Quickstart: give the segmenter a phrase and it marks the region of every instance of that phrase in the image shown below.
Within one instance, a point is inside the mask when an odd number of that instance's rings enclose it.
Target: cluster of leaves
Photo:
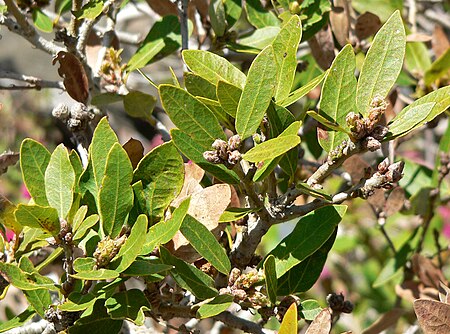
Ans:
[[[122,146],[105,117],[97,124],[89,149],[88,165],[83,167],[78,153],[60,145],[51,153],[38,142],[28,139],[21,144],[20,159],[23,179],[32,198],[31,203],[15,205],[3,198],[1,223],[15,232],[16,240],[10,244],[0,235],[0,253],[5,254],[0,265],[0,293],[4,298],[10,284],[22,290],[30,305],[26,311],[0,326],[0,331],[20,326],[36,313],[72,333],[88,330],[100,333],[120,331],[125,319],[141,326],[147,316],[164,317],[164,307],[178,301],[177,288],[172,288],[170,298],[161,293],[170,276],[182,292],[190,294],[195,297],[183,315],[200,319],[214,317],[222,313],[234,302],[244,308],[257,309],[265,322],[274,315],[283,316],[282,308],[290,296],[307,292],[318,279],[337,236],[337,227],[348,210],[329,190],[323,192],[318,186],[328,174],[303,182],[308,171],[299,164],[300,143],[306,139],[299,136],[301,125],[314,120],[319,124],[317,143],[329,155],[325,165],[339,166],[350,154],[378,150],[383,143],[403,137],[439,116],[450,106],[450,88],[443,83],[448,69],[448,50],[435,61],[410,61],[422,48],[408,42],[399,10],[389,16],[374,38],[356,77],[357,63],[353,45],[345,45],[325,72],[314,67],[307,80],[299,88],[297,51],[301,41],[310,40],[334,15],[329,1],[279,1],[275,8],[281,15],[265,10],[258,0],[247,0],[244,7],[236,0],[211,1],[208,11],[213,32],[212,51],[226,49],[256,55],[246,73],[216,53],[199,50],[183,50],[182,59],[191,72],[185,72],[183,87],[174,75],[172,84],[157,85],[162,106],[176,127],[170,131],[171,140],[143,156],[143,145],[133,140]],[[116,86],[123,84],[128,74],[178,50],[182,43],[179,19],[173,15],[166,15],[154,25],[126,66],[120,66],[120,52],[110,51],[108,64],[102,68]],[[296,220],[294,229],[261,258],[254,254],[260,239],[252,240],[254,248],[242,259],[238,249],[248,235],[241,230],[261,221],[268,227],[288,220]],[[303,300],[287,309],[280,333],[296,333],[298,317],[315,322],[310,327],[311,334],[325,323],[329,332],[335,314],[314,300]],[[421,97],[403,109],[386,124],[382,122],[386,108],[385,99],[401,75],[405,53],[407,71],[418,79],[417,92]],[[69,95],[84,105],[89,99],[89,83],[82,63],[72,53],[61,51],[56,57]],[[94,96],[91,103],[98,106],[121,100],[128,114],[151,121],[156,98],[137,91],[122,95],[117,86],[107,92]],[[374,287],[381,286],[407,274],[405,265],[420,243],[420,232],[418,227],[374,281]],[[419,189],[408,175],[400,184],[410,193],[412,204],[417,204],[441,186],[438,167],[444,166],[440,159],[427,187]],[[321,99],[316,110],[293,112],[288,108],[314,90],[321,83]],[[102,14],[105,2],[89,2],[74,14],[78,19],[95,20]],[[58,284],[39,273],[58,259],[62,253],[65,272]],[[399,180],[392,178],[367,190],[354,184],[349,198],[371,193],[375,188],[390,187]],[[50,245],[53,251],[43,262],[34,265],[28,257],[31,253]],[[239,24],[242,12],[253,29],[250,34],[239,35],[232,28]],[[415,213],[428,217],[435,204],[428,199],[425,206],[415,205]],[[133,277],[145,282],[145,290],[127,288],[124,282]],[[309,201],[302,208],[294,203],[291,191]],[[441,152],[449,151],[450,135],[448,130],[441,142]],[[42,11],[38,8],[32,11],[42,16],[33,22],[43,30]],[[413,164],[406,162],[405,174],[416,175]],[[184,163],[182,156],[199,166],[201,170]],[[68,9],[65,2],[57,4],[61,13]],[[393,192],[381,205],[380,213],[386,206]],[[388,169],[380,166],[378,176]],[[250,273],[240,272],[249,265]]]

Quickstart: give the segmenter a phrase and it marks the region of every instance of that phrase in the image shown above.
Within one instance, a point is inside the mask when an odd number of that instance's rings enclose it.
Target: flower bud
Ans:
[[[372,137],[367,137],[365,140],[365,145],[369,151],[373,152],[381,148],[381,142],[376,139]]]
[[[63,103],[61,103],[54,107],[52,111],[52,115],[56,118],[61,119],[59,120],[64,121],[68,119],[70,115],[70,113],[69,109],[67,105]]]
[[[230,137],[228,141],[228,144],[230,151],[238,150],[240,147],[241,143],[241,139],[239,135],[234,135]]]
[[[390,158],[385,158],[383,161],[378,164],[377,168],[380,173],[383,174],[387,171],[390,164],[389,159]]]
[[[205,159],[207,161],[214,164],[219,164],[222,162],[218,155],[216,151],[205,151],[203,154],[203,156]]]

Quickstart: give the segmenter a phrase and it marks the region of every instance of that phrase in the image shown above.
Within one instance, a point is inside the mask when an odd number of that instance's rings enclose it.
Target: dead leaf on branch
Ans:
[[[318,32],[310,39],[308,41],[311,51],[318,65],[324,70],[330,68],[333,61],[335,57],[334,48],[334,43],[331,29],[328,25]]]
[[[0,175],[1,175],[7,172],[8,167],[15,165],[19,159],[19,153],[10,152],[7,152],[0,154]]]
[[[348,0],[335,0],[334,5],[330,14],[330,22],[334,36],[340,45],[343,46],[347,44],[349,39],[350,20],[349,9],[349,5]]]
[[[450,304],[444,303],[438,301],[425,299],[418,299],[414,301],[414,309],[420,325],[424,333],[425,334],[446,334],[450,333]]]
[[[432,39],[432,48],[434,52],[436,59],[438,58],[445,53],[450,46],[450,42],[443,28],[442,27],[437,25],[434,30],[433,32]]]
[[[382,332],[383,331],[396,324],[400,318],[406,311],[400,308],[395,308],[383,314],[376,321],[362,332],[362,334],[377,334]]]
[[[419,254],[414,254],[411,261],[412,263],[413,270],[421,282],[427,287],[431,287],[437,290],[440,286],[440,282],[447,282],[441,270],[436,266],[435,266],[431,260]]]
[[[326,334],[330,332],[331,330],[332,319],[330,310],[327,308],[325,308],[317,315],[313,321],[309,326],[305,334]]]
[[[141,142],[140,141],[133,138],[130,138],[123,146],[131,162],[131,163],[134,170],[137,166],[140,160],[143,158],[144,154],[144,148]]]
[[[192,193],[188,213],[189,214],[205,226],[218,238],[226,226],[226,224],[219,224],[219,218],[231,202],[231,190],[229,184],[217,184]],[[172,254],[188,262],[194,262],[202,257],[193,249],[193,248],[179,230],[172,240],[172,244],[169,248]]]
[[[378,16],[370,12],[365,12],[364,14],[360,15],[357,19],[355,27],[355,33],[358,39],[361,40],[365,39],[375,34],[381,27],[381,22]]]
[[[87,76],[83,66],[79,59],[74,55],[70,53],[61,50],[53,60],[52,63],[54,66],[58,61],[60,65],[58,69],[58,74],[64,79],[63,82],[67,92],[72,98],[78,102],[82,103],[86,103],[89,96],[89,84]]]

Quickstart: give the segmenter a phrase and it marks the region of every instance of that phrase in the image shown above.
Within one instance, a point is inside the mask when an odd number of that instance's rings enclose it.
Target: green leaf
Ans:
[[[219,80],[226,81],[238,87],[243,88],[246,81],[246,76],[226,59],[208,51],[198,50],[183,50],[182,55],[184,61],[191,71],[207,80],[216,86]]]
[[[69,275],[72,277],[76,279],[85,280],[90,280],[94,281],[99,280],[108,280],[117,278],[119,275],[119,273],[113,270],[106,269],[103,268],[97,269],[89,271],[81,271],[76,274]]]
[[[173,266],[165,264],[157,263],[147,260],[142,260],[138,259],[131,264],[126,270],[122,272],[122,276],[129,276],[133,277],[140,276],[148,276],[153,275],[159,273],[163,273],[173,268]]]
[[[348,130],[345,129],[338,124],[331,120],[330,120],[327,118],[319,114],[314,111],[310,110],[311,111],[307,111],[307,115],[310,116],[323,125],[328,128],[335,131],[347,132]]]
[[[234,123],[231,117],[227,114],[218,101],[213,100],[198,96],[197,99],[211,110],[215,116],[221,124],[230,129],[234,129]]]
[[[276,267],[275,258],[273,255],[269,255],[264,262],[263,268],[264,268],[265,279],[267,292],[272,305],[276,305],[275,304],[277,300],[277,280]]]
[[[227,208],[220,217],[219,219],[219,223],[236,221],[241,219],[248,215],[250,213],[256,212],[260,210],[260,208]]]
[[[80,272],[88,271],[92,271],[96,265],[96,260],[92,257],[88,257],[82,258],[84,257],[80,257],[74,260],[73,267],[75,271]]]
[[[303,97],[311,91],[321,83],[328,73],[328,70],[311,80],[305,85],[299,88],[292,92],[284,99],[280,101],[277,101],[278,104],[283,107],[287,107],[292,104],[296,102],[301,98]]]
[[[323,85],[320,103],[320,110],[319,114],[323,114],[327,116],[342,127],[347,129],[346,117],[349,112],[355,111],[356,92],[357,82],[354,74],[355,70],[355,57],[352,46],[347,44],[340,52],[334,60],[331,66]],[[333,131],[327,131],[327,137],[319,137],[319,142],[321,146],[326,152],[330,152],[340,144],[344,140],[348,137],[346,133]]]
[[[201,96],[213,100],[217,100],[216,91],[216,86],[211,83],[205,79],[198,75],[194,74],[190,72],[184,72],[184,83],[187,91],[191,94],[195,96]]]
[[[25,184],[31,196],[36,204],[44,206],[48,205],[45,189],[45,171],[50,160],[51,155],[47,149],[40,143],[28,138],[22,142],[20,150],[20,164],[22,172],[22,176]]]
[[[293,334],[298,333],[298,326],[297,309],[297,305],[295,301],[290,305],[290,306],[286,313],[285,314],[279,330],[277,334]]]
[[[115,143],[109,152],[107,159],[105,171],[98,197],[99,199],[99,209],[101,225],[105,234],[113,238],[118,235],[125,221],[125,220],[133,205],[133,190],[130,184],[133,178],[133,168],[126,152],[119,143]]]
[[[272,46],[268,46],[255,58],[250,67],[247,80],[241,96],[236,114],[236,130],[243,140],[255,133],[261,122],[272,98],[277,80],[277,66],[275,60]]]
[[[407,42],[406,46],[405,57],[405,66],[410,73],[417,77],[421,78],[425,72],[430,68],[431,64],[430,56],[427,48],[425,43],[419,42]]]
[[[54,151],[51,156],[48,166],[45,173],[45,186],[46,196],[50,205],[55,208],[58,212],[59,217],[64,218],[66,217],[72,205],[73,197],[73,190],[75,183],[75,173],[71,164],[67,150],[62,143]]]
[[[170,85],[160,85],[159,89],[162,105],[175,125],[181,130],[191,135],[194,140],[204,147],[210,147],[214,140],[219,139],[226,139],[222,129],[212,111],[190,94],[184,90]]]
[[[357,87],[356,102],[358,110],[363,116],[367,116],[371,101],[376,96],[386,97],[396,80],[402,68],[403,60],[405,54],[406,42],[405,32],[400,12],[396,10],[389,19],[377,33],[367,54],[362,67]]]
[[[141,214],[137,219],[132,228],[129,236],[125,242],[121,247],[119,252],[109,265],[110,268],[118,272],[122,272],[128,268],[134,261],[137,257],[143,247],[146,238],[147,226],[148,223],[147,216]]]
[[[305,194],[309,196],[317,198],[328,201],[332,202],[332,196],[331,196],[327,193],[321,190],[313,188],[306,183],[301,182],[303,183],[298,183],[296,184],[296,188],[300,193]]]
[[[72,292],[67,299],[66,298],[63,304],[58,305],[58,310],[62,311],[73,312],[81,311],[86,309],[92,306],[95,302],[97,297],[93,293],[83,294],[79,292]]]
[[[216,297],[204,304],[200,306],[196,313],[196,317],[200,319],[210,318],[221,313],[222,312],[227,310],[229,306],[233,303],[233,296],[227,294],[223,294]]]
[[[373,0],[369,1],[363,0],[352,0],[352,5],[359,13],[370,12],[375,14],[381,18],[379,19],[383,22],[387,20],[395,10],[403,10],[403,0]]]
[[[261,4],[260,0],[246,0],[246,11],[248,20],[254,27],[259,28],[263,28],[267,26],[279,26],[280,22],[276,16],[271,12],[263,8],[262,4]]]
[[[112,320],[106,309],[104,305],[104,299],[99,299],[95,301],[94,305],[90,307],[83,313],[82,317],[75,322],[75,325],[69,328],[69,334],[84,334],[88,333],[93,334],[116,334],[120,333],[123,321],[121,320]]]
[[[94,214],[83,220],[83,221],[75,230],[74,228],[75,233],[72,240],[76,241],[82,239],[88,230],[96,224],[99,220],[99,215],[95,214]]]
[[[418,233],[419,229],[417,227],[408,239],[401,247],[397,252],[394,257],[389,258],[385,264],[383,268],[376,279],[372,285],[373,288],[377,288],[383,286],[394,279],[399,278],[403,276],[403,272],[406,262],[410,260],[419,240],[420,233]]]
[[[31,205],[19,204],[15,213],[16,221],[23,226],[28,226],[28,227],[41,229],[49,233],[54,236],[58,235],[60,228],[60,223],[57,210],[51,207],[45,207],[37,205]]]
[[[78,154],[75,150],[71,150],[69,157],[72,167],[75,173],[75,186],[74,191],[81,194],[81,190],[79,188],[79,180],[83,171],[83,166],[80,158]]]
[[[34,25],[41,31],[47,33],[51,33],[53,30],[53,23],[51,19],[43,12],[38,8],[34,8],[32,12],[32,17]]]
[[[203,156],[203,152],[210,150],[210,147],[204,147],[199,144],[188,134],[177,129],[171,129],[171,136],[174,143],[181,152],[190,160],[194,162],[203,169],[213,175],[218,179],[226,183],[233,184],[237,184],[240,182],[238,177],[235,172],[230,170],[223,165],[217,165],[210,163],[205,160]]]
[[[438,59],[434,61],[429,69],[425,72],[424,79],[425,84],[428,86],[432,85],[436,80],[443,79],[448,76],[450,69],[450,49],[447,49],[445,53],[441,55]]]
[[[242,157],[244,159],[251,162],[268,161],[266,160],[272,159],[281,155],[296,146],[300,143],[300,138],[297,134],[302,123],[298,121],[293,123],[282,133],[276,138],[270,139],[262,143],[257,145],[245,153]],[[296,133],[293,136],[292,133]]]
[[[220,245],[213,234],[205,226],[190,215],[186,215],[181,226],[180,231],[186,238],[198,253],[220,272],[226,275],[228,275],[231,270],[231,264],[226,253],[224,248]]]
[[[242,94],[242,90],[235,86],[224,81],[219,81],[217,85],[217,97],[222,107],[226,113],[235,118],[240,98]]]
[[[338,224],[342,219],[348,206],[342,205],[333,205],[324,207],[316,210],[302,217],[297,223],[293,231],[278,244],[270,253],[274,255],[277,260],[276,267],[276,271],[279,278],[299,263],[318,250],[330,237]]]
[[[171,218],[166,221],[162,221],[150,227],[145,240],[141,254],[147,254],[153,251],[154,248],[169,242],[180,228],[189,208],[190,201],[190,197],[182,202],[179,207],[174,210]]]
[[[225,9],[224,5],[223,0],[211,0],[209,7],[209,14],[211,26],[216,36],[219,37],[223,36],[226,30],[227,25]]]
[[[152,113],[154,108],[156,104],[156,99],[154,96],[138,91],[132,91],[123,97],[124,108],[129,116],[137,118],[141,118],[150,122],[152,119]]]
[[[86,19],[93,20],[99,16],[102,12],[104,4],[103,1],[99,0],[91,0],[85,4],[80,10],[71,13],[78,19]]]
[[[86,205],[82,205],[84,206],[79,207],[77,211],[73,217],[72,224],[71,223],[72,228],[72,232],[76,232],[77,228],[78,229],[85,218],[88,210],[88,206]]]
[[[92,141],[89,148],[89,163],[80,178],[80,188],[83,192],[88,191],[93,195],[96,201],[98,201],[97,196],[99,190],[104,176],[108,154],[107,154],[116,142],[118,144],[118,139],[108,122],[105,116],[98,124],[94,132]]]
[[[146,37],[136,52],[129,61],[125,70],[129,72],[139,69],[156,60],[156,56],[161,56],[170,54],[181,47],[181,37],[179,20],[177,16],[171,15],[167,15],[162,18],[153,25]]]
[[[184,166],[183,161],[176,148],[172,142],[167,142],[155,148],[146,155],[139,163],[134,173],[134,177],[133,182],[142,181],[142,195],[145,196],[145,212],[149,218],[149,226],[161,220],[165,210],[171,202],[179,193],[183,185],[184,177]]]
[[[250,32],[252,33],[241,36],[237,41],[237,43],[229,42],[228,43],[231,49],[237,49],[234,51],[239,52],[252,53],[257,54],[263,49],[269,45],[271,45],[281,30],[280,27],[273,26],[269,26]]]
[[[35,314],[36,313],[34,309],[30,306],[27,309],[15,317],[10,320],[4,322],[0,324],[0,332],[4,332],[21,326],[28,322]]]
[[[295,122],[295,117],[290,111],[285,108],[275,104],[276,103],[271,103],[267,111],[267,116],[269,120],[270,128],[270,137],[273,138],[278,136],[293,123]],[[293,148],[280,158],[279,164],[283,171],[289,175],[292,181],[297,168],[298,154],[298,148]],[[259,173],[259,169],[255,174],[254,180],[255,182],[259,179],[262,179],[264,175],[261,172],[261,178],[258,177]],[[292,135],[297,133],[292,133],[284,132],[285,135]]]
[[[93,96],[91,102],[93,105],[100,106],[107,105],[109,104],[118,102],[123,101],[124,97],[124,95],[116,94],[118,93],[113,93],[105,92],[107,93],[103,93]]]
[[[44,288],[44,289],[33,290],[23,291],[29,303],[36,311],[42,318],[45,318],[45,312],[52,303],[50,293],[48,289]],[[38,274],[34,267],[31,261],[28,257],[22,257],[19,264],[19,268],[25,272],[30,273],[36,273],[36,283],[41,284],[48,284],[47,278]]]
[[[388,139],[391,140],[405,135],[424,124],[427,117],[433,109],[436,104],[435,102],[430,102],[428,103],[420,104],[412,108],[408,108],[408,112],[402,113],[398,115],[394,119],[389,125]]]
[[[317,250],[297,265],[293,267],[278,279],[278,287],[277,294],[283,296],[308,291],[318,279],[326,262],[327,256],[333,245],[337,234],[337,228],[335,231],[325,243]]]
[[[0,262],[0,274],[12,285],[21,290],[28,291],[32,290],[47,289],[53,291],[58,291],[59,289],[50,278],[41,275],[36,272],[28,273],[20,269],[17,265],[8,263]]]
[[[278,66],[278,80],[274,96],[276,101],[282,100],[288,97],[292,87],[297,65],[297,56],[296,56],[299,43],[301,39],[302,30],[301,26],[301,22],[298,16],[294,15],[286,24],[284,24],[280,32],[272,44],[276,61]]]
[[[149,311],[151,307],[146,297],[142,291],[138,289],[129,289],[131,290],[122,291],[115,294],[111,297],[106,300],[105,305],[108,313],[112,319],[130,320],[134,323],[139,326],[143,325],[145,320],[145,316],[144,311]]]
[[[198,298],[202,300],[215,297],[218,293],[214,286],[214,280],[209,276],[194,266],[187,263],[171,255],[164,247],[160,247],[160,253],[162,262],[175,267],[171,271],[171,275],[180,287],[190,291]]]
[[[305,300],[301,302],[301,305],[300,314],[304,319],[309,321],[313,321],[318,314],[322,311],[322,308],[319,303],[315,300],[309,299],[310,300]]]
[[[223,0],[224,5],[225,9],[226,19],[228,24],[228,28],[231,28],[239,19],[241,15],[242,11],[242,4],[241,0]]]

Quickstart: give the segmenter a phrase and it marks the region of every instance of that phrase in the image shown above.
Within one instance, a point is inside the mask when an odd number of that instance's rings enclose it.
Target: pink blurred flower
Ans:
[[[156,134],[152,139],[150,143],[150,150],[164,143],[160,134]]]
[[[443,221],[443,227],[442,232],[444,236],[448,239],[450,239],[450,207],[448,206],[442,206],[438,208],[438,212],[441,217],[442,217]]]
[[[23,198],[28,199],[28,200],[31,199],[31,196],[26,186],[24,185],[26,184],[22,184],[21,189],[21,193]]]

